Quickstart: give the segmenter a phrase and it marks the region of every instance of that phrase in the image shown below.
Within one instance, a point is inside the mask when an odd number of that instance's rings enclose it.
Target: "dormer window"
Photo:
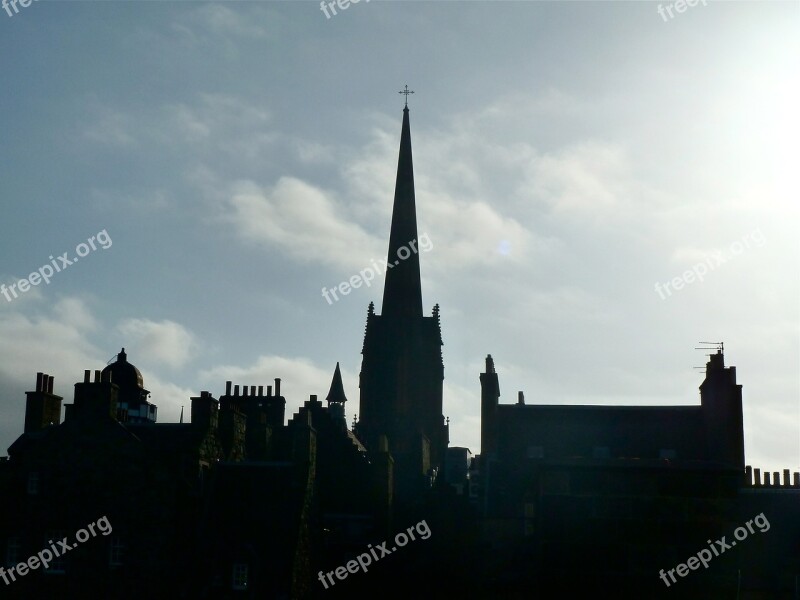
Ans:
[[[530,458],[540,459],[544,457],[544,450],[543,446],[529,446],[527,449],[527,457]]]
[[[113,537],[109,546],[109,566],[113,568],[122,566],[125,548],[125,545],[123,541],[120,537]]]
[[[15,537],[9,537],[7,541],[6,552],[6,562],[5,560],[6,567],[12,567],[17,565],[21,559],[21,545],[19,537],[13,536]]]
[[[248,582],[249,568],[247,563],[234,563],[232,577],[232,589],[238,591],[243,591],[248,589]]]
[[[39,472],[33,471],[28,474],[27,485],[27,491],[28,495],[39,495]]]

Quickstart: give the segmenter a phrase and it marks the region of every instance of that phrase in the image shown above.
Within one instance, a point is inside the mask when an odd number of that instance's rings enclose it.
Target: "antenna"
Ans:
[[[701,341],[697,342],[706,346],[713,346],[713,348],[704,347],[696,348],[694,349],[698,350],[710,350],[715,349],[720,352],[724,352],[724,342],[720,341],[721,342],[705,342]]]
[[[701,347],[695,347],[694,350],[715,350],[719,353],[724,353],[724,342],[709,342],[701,341],[697,343],[704,345]],[[698,367],[696,366],[692,369],[706,369],[705,366]],[[710,356],[713,354],[706,354],[706,356]]]

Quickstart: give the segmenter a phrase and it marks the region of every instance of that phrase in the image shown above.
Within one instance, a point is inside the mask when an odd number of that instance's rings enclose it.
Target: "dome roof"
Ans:
[[[104,381],[106,373],[111,373],[111,382],[123,388],[128,388],[135,387],[143,390],[143,380],[141,372],[132,364],[127,361],[127,356],[123,347],[121,351],[117,356],[117,361],[105,367],[102,372]]]

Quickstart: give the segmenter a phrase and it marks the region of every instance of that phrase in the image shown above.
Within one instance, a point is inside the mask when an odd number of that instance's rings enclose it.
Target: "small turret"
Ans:
[[[328,405],[328,410],[335,422],[341,423],[346,429],[346,424],[344,404],[347,400],[344,390],[342,378],[339,363],[337,362],[329,392],[326,398]]]

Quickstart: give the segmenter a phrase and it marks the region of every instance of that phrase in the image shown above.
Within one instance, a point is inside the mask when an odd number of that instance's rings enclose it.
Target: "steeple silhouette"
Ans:
[[[372,302],[368,308],[362,355],[359,419],[355,432],[369,452],[378,453],[389,451],[393,461],[393,495],[396,506],[411,506],[441,470],[449,440],[449,430],[442,412],[442,394],[444,371],[442,357],[442,340],[438,304],[430,316],[423,316],[414,183],[409,118],[409,109],[404,107],[389,247],[388,262],[381,315],[376,313]]]
[[[345,417],[344,404],[347,400],[345,395],[339,363],[337,363],[327,398],[329,412],[334,419],[346,428],[346,422]]]
[[[409,110],[407,106],[403,109],[403,119],[391,227],[382,310],[383,316],[399,316],[422,317],[422,299],[418,247],[415,196],[409,116]]]
[[[344,390],[342,378],[340,370],[339,362],[337,362],[328,395],[327,395],[326,399],[328,403],[343,403],[347,401]]]

